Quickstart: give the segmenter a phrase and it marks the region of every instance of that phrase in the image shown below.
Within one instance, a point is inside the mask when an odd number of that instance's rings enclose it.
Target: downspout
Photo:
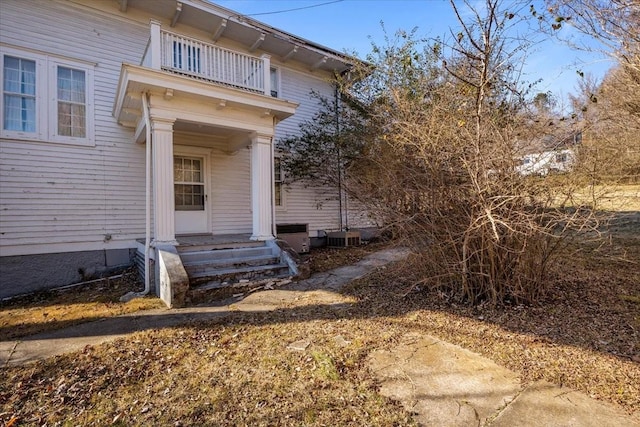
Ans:
[[[144,273],[145,287],[141,295],[145,295],[149,293],[150,289],[150,276],[149,272],[151,241],[151,153],[151,125],[149,107],[149,99],[147,93],[143,93],[142,96],[143,114],[145,122],[146,132],[146,150],[145,185],[145,246]]]
[[[120,299],[121,302],[127,302],[135,298],[146,296],[150,291],[150,276],[149,272],[151,241],[151,128],[149,110],[149,102],[147,93],[142,93],[143,118],[145,122],[146,133],[145,174],[145,241],[144,264],[144,282],[145,286],[143,292],[130,292],[124,295]]]
[[[335,102],[335,111],[336,141],[338,168],[338,184],[339,206],[339,213],[340,217],[339,224],[340,231],[343,231],[343,219],[342,196],[342,165],[340,147],[340,140],[339,142],[340,134],[339,109],[338,98],[338,85],[336,82],[334,94]]]
[[[271,137],[271,193],[272,223],[272,236],[277,238],[276,216],[275,193],[275,149],[273,141],[273,137]],[[274,117],[274,129],[275,127],[275,119]]]

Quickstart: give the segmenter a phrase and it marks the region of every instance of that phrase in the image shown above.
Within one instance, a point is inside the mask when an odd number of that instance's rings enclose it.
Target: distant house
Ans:
[[[555,136],[548,136],[542,139],[526,145],[521,144],[519,148],[520,156],[520,164],[516,166],[516,170],[523,175],[536,175],[545,176],[551,173],[561,173],[570,171],[575,162],[576,158],[575,147],[581,143],[581,132],[572,132],[570,135],[559,138]]]
[[[224,257],[253,258],[242,274],[265,270],[274,275],[287,274],[269,269],[288,265],[278,246],[273,243],[277,224],[292,225],[309,240],[341,227],[339,201],[325,200],[314,189],[295,185],[285,188],[274,148],[275,140],[298,131],[298,124],[312,118],[319,107],[311,91],[333,96],[332,75],[347,72],[356,59],[202,0],[3,0],[0,4],[0,78],[3,83],[0,138],[0,297],[91,279],[116,268],[147,259],[155,271],[155,286],[159,293],[169,264],[180,264],[175,270],[204,282],[216,263],[195,252],[219,248],[240,249],[253,246],[253,252],[219,254],[218,266],[231,268]],[[161,260],[160,249],[174,256]]]

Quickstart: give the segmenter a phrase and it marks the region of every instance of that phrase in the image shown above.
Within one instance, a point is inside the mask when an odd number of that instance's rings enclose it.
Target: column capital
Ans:
[[[271,144],[273,135],[271,134],[262,133],[256,132],[250,133],[250,137],[252,144]]]
[[[163,131],[173,131],[173,126],[176,120],[175,118],[168,118],[151,115],[151,126],[152,130]]]

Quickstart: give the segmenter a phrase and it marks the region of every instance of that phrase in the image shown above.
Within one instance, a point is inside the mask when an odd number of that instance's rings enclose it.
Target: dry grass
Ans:
[[[41,292],[7,301],[0,304],[0,341],[13,339],[42,332],[58,329],[80,323],[148,309],[164,307],[164,305],[158,298],[150,297],[135,299],[127,303],[120,302],[119,298],[130,290],[143,289],[133,273],[129,273],[120,278],[94,283],[79,287],[58,291]]]
[[[574,192],[572,195],[572,200],[567,204],[575,206],[593,206],[595,201],[600,210],[612,212],[640,212],[640,184],[631,184],[623,185],[620,184],[616,185],[597,185],[592,188]],[[562,203],[566,205],[568,201],[563,197],[558,197],[555,202],[558,204]],[[548,178],[547,179],[553,179],[553,177]]]
[[[632,412],[640,406],[640,269],[633,267],[640,259],[639,222],[616,227],[605,246],[587,245],[567,248],[565,261],[552,272],[552,289],[540,306],[473,307],[458,305],[436,289],[415,289],[410,264],[390,266],[352,284],[345,292],[349,304],[339,307],[323,305],[294,306],[268,313],[235,313],[218,321],[134,334],[128,338],[24,367],[6,368],[0,380],[0,422],[17,416],[21,425],[106,425],[267,425],[271,426],[372,425],[413,425],[409,415],[401,407],[377,394],[377,384],[363,362],[373,349],[394,347],[396,338],[407,332],[416,331],[433,335],[476,351],[518,373],[525,383],[541,379],[573,388]],[[339,266],[350,252],[333,250],[312,253],[319,266]],[[304,352],[287,349],[287,345],[303,339],[311,343]]]
[[[543,380],[577,389],[597,398],[618,404],[631,412],[640,407],[640,216],[635,213],[635,221],[624,220],[613,223],[605,243],[587,242],[567,247],[560,262],[552,267],[550,291],[540,304],[532,306],[518,305],[493,308],[486,306],[472,307],[458,304],[436,288],[428,289],[412,286],[420,279],[411,275],[411,261],[354,284],[352,293],[366,310],[375,310],[377,315],[392,318],[394,324],[428,333],[477,352],[518,373],[525,382]]]
[[[373,345],[379,345],[385,338],[369,334],[369,330],[353,330],[354,323],[337,319],[323,319],[328,313],[322,310],[306,309],[295,317],[286,311],[257,315],[239,314],[219,322],[141,333],[111,344],[86,348],[82,353],[63,356],[27,367],[8,369],[0,385],[0,400],[5,402],[1,411],[18,416],[22,425],[65,424],[73,420],[74,425],[240,425],[263,426],[333,425],[348,426],[377,425],[413,425],[409,415],[396,404],[378,395],[375,382],[363,366],[365,356]],[[311,342],[306,351],[288,350],[287,345],[302,338]],[[348,341],[336,340],[337,335]]]

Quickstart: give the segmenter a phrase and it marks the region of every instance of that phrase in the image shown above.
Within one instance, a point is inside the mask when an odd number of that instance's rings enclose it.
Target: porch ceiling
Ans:
[[[133,128],[139,127],[142,117],[142,93],[151,94],[152,102],[152,114],[162,112],[162,117],[176,120],[176,129],[188,132],[209,133],[214,127],[217,133],[229,138],[250,132],[273,133],[274,120],[280,121],[294,114],[298,104],[284,100],[234,89],[172,73],[129,64],[123,64],[113,109],[113,115],[122,126]]]

